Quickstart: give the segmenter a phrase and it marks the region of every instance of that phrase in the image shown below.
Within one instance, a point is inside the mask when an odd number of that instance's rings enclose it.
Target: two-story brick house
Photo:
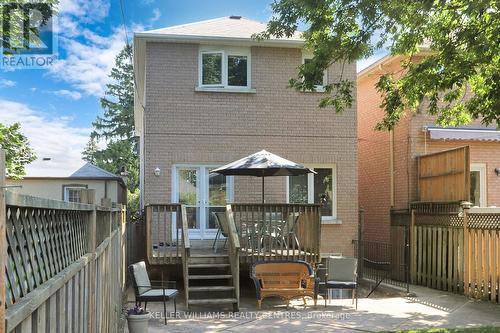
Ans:
[[[374,130],[375,126],[384,118],[384,111],[381,107],[382,97],[376,88],[376,83],[381,75],[388,73],[403,73],[401,66],[402,57],[388,55],[358,73],[357,82],[358,101],[359,173],[359,204],[365,211],[365,239],[375,241],[389,241],[390,229],[391,211],[409,212],[410,204],[419,200],[417,180],[417,157],[469,145],[470,157],[470,191],[466,199],[471,201],[475,207],[500,206],[500,131],[492,126],[487,127],[477,121],[467,126],[456,128],[441,128],[435,125],[436,117],[425,113],[427,103],[423,103],[416,113],[407,112],[392,132]],[[423,51],[414,60],[426,55]]]
[[[191,238],[204,240],[214,239],[216,231],[210,212],[222,209],[227,202],[261,202],[260,179],[249,177],[228,177],[209,175],[211,169],[264,149],[314,169],[318,174],[293,177],[277,177],[266,179],[266,202],[301,202],[318,203],[321,195],[327,192],[330,203],[322,210],[321,252],[352,254],[352,240],[357,238],[358,205],[357,184],[357,131],[356,102],[340,115],[329,109],[321,109],[317,106],[323,94],[319,86],[317,92],[299,92],[288,87],[288,80],[297,75],[297,67],[309,56],[299,35],[287,38],[258,41],[252,38],[253,34],[264,31],[267,25],[239,16],[232,16],[138,33],[134,34],[134,68],[136,81],[135,114],[136,131],[140,138],[140,176],[142,204],[173,202],[187,203]],[[331,82],[341,74],[340,65],[333,64],[325,73],[323,80]],[[355,64],[348,64],[343,70],[343,77],[356,81]]]

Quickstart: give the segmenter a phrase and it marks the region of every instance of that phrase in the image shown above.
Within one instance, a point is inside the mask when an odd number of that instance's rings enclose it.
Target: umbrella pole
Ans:
[[[262,178],[262,204],[264,204],[264,186],[265,182],[264,179],[264,175]]]

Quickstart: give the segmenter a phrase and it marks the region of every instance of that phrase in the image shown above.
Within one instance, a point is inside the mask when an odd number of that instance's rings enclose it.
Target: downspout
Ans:
[[[395,204],[395,190],[394,171],[395,167],[394,166],[394,130],[390,130],[389,133],[390,138],[389,143],[389,160],[390,166],[389,164],[390,174],[390,202],[391,208],[394,208]]]

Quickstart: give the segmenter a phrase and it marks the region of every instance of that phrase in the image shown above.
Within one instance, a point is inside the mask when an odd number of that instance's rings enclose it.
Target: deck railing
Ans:
[[[243,258],[248,262],[271,260],[303,260],[313,263],[319,262],[320,248],[321,216],[319,205],[311,204],[244,204],[236,203],[230,205],[241,246],[240,251]]]
[[[147,253],[148,259],[150,264],[171,264],[180,263],[183,256],[189,255],[190,242],[188,236],[187,219],[181,205],[173,203],[174,204],[151,204],[146,206],[146,231]]]

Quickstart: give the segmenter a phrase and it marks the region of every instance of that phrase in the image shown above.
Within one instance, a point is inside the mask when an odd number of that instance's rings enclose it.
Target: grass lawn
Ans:
[[[463,332],[470,333],[495,333],[500,332],[500,327],[480,327],[476,328],[457,328],[427,329],[423,329],[392,331],[386,333],[459,333]]]

